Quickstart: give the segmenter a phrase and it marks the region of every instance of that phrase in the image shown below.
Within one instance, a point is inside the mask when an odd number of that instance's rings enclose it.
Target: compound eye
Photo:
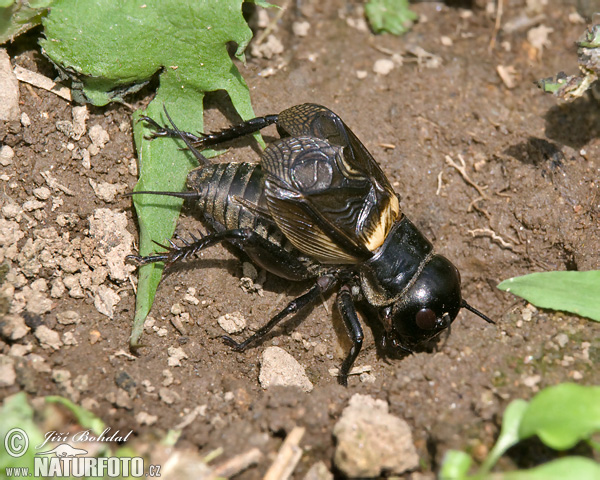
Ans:
[[[436,327],[437,323],[437,317],[434,311],[428,308],[422,308],[416,315],[416,323],[419,328],[423,330],[432,330]]]

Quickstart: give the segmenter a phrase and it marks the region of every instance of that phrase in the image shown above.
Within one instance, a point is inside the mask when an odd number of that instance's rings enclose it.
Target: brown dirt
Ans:
[[[492,446],[505,405],[514,398],[530,398],[538,389],[564,381],[599,384],[598,372],[584,356],[598,359],[600,325],[572,315],[534,310],[529,320],[526,303],[495,288],[501,280],[535,271],[599,269],[600,116],[597,101],[588,96],[566,105],[537,90],[532,81],[561,71],[576,72],[576,41],[585,26],[567,21],[572,6],[547,6],[543,23],[553,29],[548,46],[538,53],[527,41],[527,30],[501,35],[493,51],[488,49],[495,22],[482,9],[462,10],[437,4],[419,4],[414,8],[428,19],[403,37],[377,36],[351,28],[341,16],[358,17],[355,10],[341,1],[301,3],[311,27],[308,37],[293,36],[290,23],[299,18],[292,7],[284,16],[276,33],[286,47],[284,53],[269,60],[252,58],[240,69],[250,87],[255,112],[266,115],[303,102],[322,103],[337,112],[369,148],[402,196],[402,209],[461,271],[465,299],[498,322],[494,327],[465,311],[461,312],[446,343],[436,353],[419,353],[399,361],[378,358],[370,330],[357,365],[372,365],[373,384],[351,379],[348,389],[339,386],[327,370],[339,366],[347,344],[330,299],[313,309],[302,322],[290,322],[262,345],[239,354],[223,346],[216,318],[228,312],[241,312],[255,328],[306,288],[267,275],[263,296],[243,293],[239,284],[243,266],[232,251],[218,246],[209,250],[190,268],[180,268],[162,281],[151,315],[169,334],[145,333],[139,358],[125,356],[134,307],[134,292],[128,283],[120,287],[121,300],[112,321],[98,312],[90,295],[78,300],[64,293],[39,320],[59,333],[72,330],[79,344],[52,351],[42,348],[31,332],[18,343],[30,343],[51,369],[67,369],[75,377],[86,374],[90,384],[74,394],[80,399],[95,399],[93,411],[114,429],[133,430],[139,437],[161,436],[197,406],[206,405],[205,413],[184,429],[180,441],[207,452],[223,446],[225,459],[255,446],[271,457],[294,424],[306,427],[305,452],[295,474],[298,479],[318,459],[330,466],[334,447],[331,431],[349,397],[357,392],[388,400],[392,413],[410,422],[424,472],[435,471],[449,447],[483,453]],[[60,195],[64,203],[53,211],[48,203],[31,229],[23,217],[21,247],[38,229],[52,226],[72,239],[87,237],[88,218],[98,207],[127,212],[130,233],[137,234],[130,199],[119,198],[109,206],[95,195],[88,180],[136,185],[127,165],[134,157],[129,110],[121,105],[91,110],[87,126],[101,124],[111,139],[92,161],[92,170],[84,169],[65,146],[70,141],[79,149],[90,145],[87,135],[74,142],[56,129],[56,121],[71,120],[72,106],[53,94],[20,84],[21,108],[32,119],[31,126],[3,125],[0,139],[15,150],[14,162],[3,170],[11,179],[2,183],[2,201],[23,204],[44,181],[39,172],[49,170],[77,196]],[[288,388],[264,392],[258,383],[259,356],[267,345],[281,345],[303,365],[315,387],[309,395]],[[15,385],[0,390],[1,398],[23,389],[33,396],[64,393],[47,373],[37,371],[24,362]],[[389,57],[382,49],[400,53],[417,46],[442,58],[438,69],[419,65],[411,54],[386,77],[372,73],[373,61]],[[52,69],[33,44],[24,39],[9,49],[15,63],[53,77]],[[209,98],[206,123],[209,130],[227,126],[231,111],[223,94]],[[448,154],[456,163],[460,154],[465,160],[469,177],[485,189],[486,197],[474,203],[479,195],[444,159]],[[184,336],[171,325],[173,303],[180,303],[193,319]],[[136,382],[131,401],[120,407],[113,397],[122,383],[121,371]],[[176,400],[169,405],[158,395],[165,369],[171,370]],[[515,87],[508,90],[495,71],[498,65],[513,66],[518,74]],[[258,159],[252,148],[229,149],[222,161]],[[179,367],[167,367],[168,347],[181,347],[188,356]],[[76,310],[83,321],[74,327],[57,324],[57,313]],[[503,23],[525,13],[524,2],[506,2]],[[260,478],[270,463],[267,459],[238,478]],[[489,237],[469,234],[476,229],[491,229],[508,243],[506,247]],[[141,411],[159,417],[153,426],[139,425],[134,418]],[[181,234],[197,224],[188,211],[178,227]],[[196,288],[197,306],[182,300],[189,286]],[[56,217],[69,212],[78,215],[73,222],[60,226]],[[27,284],[39,277],[51,281],[55,272],[45,267]],[[284,64],[273,76],[258,75],[264,68]],[[92,345],[89,333],[98,329],[102,338]],[[564,347],[555,337],[562,332],[569,337]],[[136,107],[148,103],[150,95],[136,99]],[[453,45],[443,46],[441,36],[450,37]],[[11,345],[0,342],[0,352],[6,353]],[[364,80],[357,77],[357,70],[369,72]],[[142,385],[148,380],[154,391]]]

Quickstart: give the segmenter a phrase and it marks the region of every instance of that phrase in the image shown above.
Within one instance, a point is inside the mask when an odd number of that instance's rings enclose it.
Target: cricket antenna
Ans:
[[[478,316],[487,322],[493,324],[497,323],[495,322],[484,314],[468,304],[465,300],[462,300],[461,308],[466,308],[466,309]]]

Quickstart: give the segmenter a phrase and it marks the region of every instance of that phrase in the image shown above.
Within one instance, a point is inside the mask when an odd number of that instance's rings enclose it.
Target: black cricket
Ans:
[[[186,192],[133,192],[137,194],[168,195],[192,200],[213,232],[178,244],[170,240],[166,252],[143,257],[133,256],[128,257],[140,265],[164,261],[168,266],[214,244],[226,241],[241,249],[259,266],[276,275],[293,281],[314,280],[313,286],[305,293],[292,301],[266,324],[240,344],[227,335],[222,339],[236,351],[243,351],[261,339],[283,319],[313,304],[322,295],[337,289],[337,305],[352,342],[352,347],[342,363],[338,379],[342,385],[347,385],[347,377],[361,349],[364,335],[354,303],[365,300],[375,312],[382,327],[381,348],[407,354],[449,328],[461,308],[465,308],[490,323],[495,323],[462,299],[460,273],[449,260],[435,252],[431,243],[399,209],[399,199],[382,170],[362,143],[334,112],[315,103],[292,106],[279,114],[255,118],[217,133],[198,136],[178,129],[164,110],[173,128],[163,127],[147,116],[142,119],[155,129],[152,137],[181,138],[202,164],[189,173]],[[199,151],[258,131],[274,123],[281,138],[265,148],[259,163],[210,163]]]

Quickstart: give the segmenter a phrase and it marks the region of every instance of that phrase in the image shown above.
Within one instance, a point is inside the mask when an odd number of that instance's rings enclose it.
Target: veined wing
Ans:
[[[398,200],[387,180],[370,155],[358,140],[342,123],[342,129],[333,130],[326,140],[316,136],[296,136],[300,129],[291,129],[292,136],[280,140],[272,144],[264,151],[261,163],[266,174],[265,189],[268,207],[274,220],[289,240],[301,251],[325,263],[354,263],[365,260],[381,245],[399,214]],[[352,146],[354,139],[362,149],[355,151]],[[333,121],[342,121],[334,114]],[[345,135],[345,145],[340,145]],[[317,122],[322,126],[328,122]]]

